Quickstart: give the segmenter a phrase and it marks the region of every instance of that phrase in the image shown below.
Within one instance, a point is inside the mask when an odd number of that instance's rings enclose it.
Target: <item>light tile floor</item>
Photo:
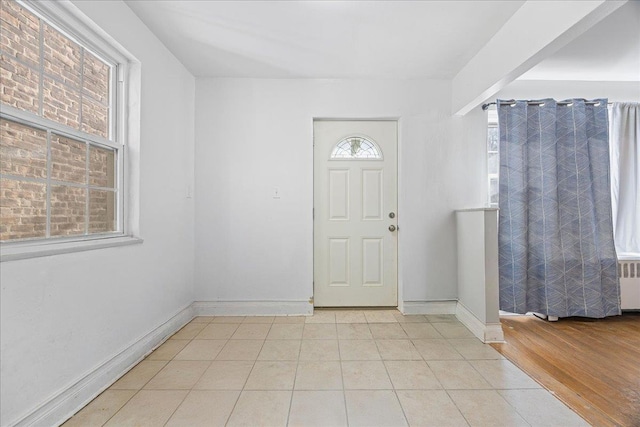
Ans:
[[[318,311],[310,317],[198,317],[184,327],[68,421],[64,427],[81,426],[363,426],[584,426],[588,424],[491,347],[481,343],[452,315],[427,315],[405,316],[394,310],[356,311]]]

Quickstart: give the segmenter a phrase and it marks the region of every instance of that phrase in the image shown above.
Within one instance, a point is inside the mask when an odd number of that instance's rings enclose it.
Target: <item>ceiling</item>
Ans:
[[[520,80],[570,80],[593,81],[640,81],[640,1],[636,0],[627,3],[602,20],[572,42],[531,69],[520,77]]]
[[[524,1],[215,1],[161,1],[127,0],[127,4],[193,74],[199,77],[313,78],[415,78],[452,79],[458,72],[522,5]],[[632,0],[565,47],[523,75],[522,79],[640,81],[640,1]]]
[[[277,78],[420,78],[451,79],[517,10],[524,1],[218,1],[142,1],[130,0],[126,3],[195,76]]]

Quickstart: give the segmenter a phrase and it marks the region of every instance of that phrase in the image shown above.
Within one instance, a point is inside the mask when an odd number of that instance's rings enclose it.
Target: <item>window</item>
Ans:
[[[372,141],[363,137],[353,136],[344,139],[337,143],[331,154],[331,159],[382,159],[381,152],[377,145]]]
[[[122,98],[117,77],[123,66],[122,58],[115,59],[88,41],[86,35],[69,32],[61,20],[47,14],[46,5],[53,2],[29,3],[12,0],[2,0],[0,51],[0,239],[3,243],[37,239],[76,240],[120,235],[124,234],[122,172],[124,149],[121,115]]]
[[[499,199],[499,168],[500,164],[499,159],[499,136],[497,110],[491,108],[488,112],[487,143],[487,151],[488,201],[488,205],[492,207],[497,207]]]

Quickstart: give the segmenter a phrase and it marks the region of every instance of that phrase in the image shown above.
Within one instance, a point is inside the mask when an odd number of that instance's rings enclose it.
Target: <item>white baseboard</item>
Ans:
[[[455,314],[457,301],[453,300],[449,300],[445,301],[403,301],[401,312],[406,315],[435,314]]]
[[[479,339],[484,343],[504,342],[504,337],[501,324],[499,323],[488,323],[486,324],[481,321],[470,311],[465,307],[462,303],[458,302],[456,307],[455,314],[459,321],[463,324]]]
[[[194,311],[196,316],[244,316],[248,315],[261,316],[309,315],[313,315],[313,304],[308,301],[197,301],[193,303]]]
[[[189,305],[161,325],[139,339],[131,345],[94,369],[74,384],[57,393],[26,416],[9,424],[17,426],[57,426],[66,420],[96,397],[169,337],[187,323],[194,318],[192,305]]]

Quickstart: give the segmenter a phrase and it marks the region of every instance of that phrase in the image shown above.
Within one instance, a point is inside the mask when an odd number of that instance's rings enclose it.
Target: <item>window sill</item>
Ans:
[[[143,243],[143,239],[132,236],[119,236],[115,237],[98,238],[90,240],[66,242],[43,242],[20,245],[0,245],[0,262],[4,262],[41,257],[100,249],[106,248],[139,244]]]

